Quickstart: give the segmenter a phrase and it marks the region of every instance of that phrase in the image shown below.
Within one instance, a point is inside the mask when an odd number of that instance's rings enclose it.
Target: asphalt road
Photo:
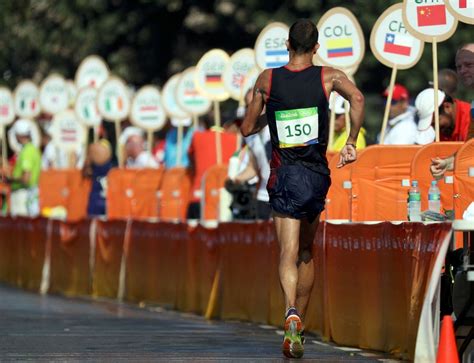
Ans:
[[[44,296],[7,287],[0,285],[0,362],[20,361],[49,362],[90,361],[113,362],[142,362],[159,361],[168,362],[191,361],[198,362],[269,361],[273,362],[288,361],[282,358],[280,347],[282,332],[273,327],[237,322],[209,322],[201,317],[149,307],[141,308],[134,306],[107,301],[72,299],[55,296]],[[314,336],[308,336],[304,361],[335,362],[363,362],[394,361],[378,353],[358,351],[326,344]]]

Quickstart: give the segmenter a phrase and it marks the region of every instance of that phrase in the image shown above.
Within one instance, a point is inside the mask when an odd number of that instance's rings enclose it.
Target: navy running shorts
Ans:
[[[318,173],[300,165],[285,165],[271,170],[271,174],[267,185],[267,189],[269,193],[271,208],[277,213],[297,219],[307,219],[311,224],[315,219],[324,209],[326,196],[331,184],[330,176]]]

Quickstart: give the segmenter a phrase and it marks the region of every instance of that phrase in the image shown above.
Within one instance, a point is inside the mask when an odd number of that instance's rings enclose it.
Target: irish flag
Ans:
[[[446,8],[445,4],[436,5],[417,6],[417,16],[418,26],[422,27],[425,26],[435,26],[446,25],[447,22],[446,17]]]
[[[327,45],[328,58],[334,58],[352,56],[353,54],[353,47],[352,38],[339,38],[337,39],[331,39],[327,40],[326,47]]]

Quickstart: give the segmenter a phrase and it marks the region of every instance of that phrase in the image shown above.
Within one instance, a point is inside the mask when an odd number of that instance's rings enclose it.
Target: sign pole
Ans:
[[[2,166],[5,168],[8,162],[7,157],[7,141],[6,136],[5,127],[3,124],[1,127],[2,146],[1,153],[2,151]]]
[[[199,125],[199,120],[197,114],[193,113],[192,116],[193,123],[193,127],[195,131],[198,129]]]
[[[116,149],[117,157],[120,169],[121,168],[123,168],[123,160],[122,149],[120,146],[119,139],[121,131],[120,128],[120,122],[119,120],[115,120],[114,124],[115,124],[116,144]]]
[[[334,113],[335,103],[336,98],[334,94],[330,105],[331,111],[332,109],[330,116],[329,133],[328,148],[329,152],[333,150],[334,134],[335,122],[335,111]]]
[[[214,101],[214,107],[215,129],[216,151],[217,159],[217,163],[218,165],[222,164],[222,155],[221,134],[221,118],[219,101]]]
[[[436,37],[433,37],[432,45],[433,63],[433,76],[434,98],[434,103],[435,125],[435,129],[436,137],[435,141],[438,142],[440,141],[439,117],[439,108],[438,106],[439,102],[438,91],[439,87],[438,80],[438,72],[437,49],[437,41]]]
[[[151,155],[153,151],[153,131],[149,130],[147,130],[147,139],[148,149],[150,153]]]
[[[94,143],[95,143],[99,141],[99,126],[94,126],[93,129],[93,137]]]
[[[382,125],[380,144],[383,144],[384,142],[386,130],[387,125],[388,121],[391,102],[392,100],[394,87],[397,73],[397,66],[398,65],[394,64],[392,70],[390,82],[388,92],[384,115]]]
[[[177,167],[181,167],[182,163],[182,155],[183,151],[182,147],[183,141],[183,127],[181,123],[180,123],[177,128],[177,158],[176,165]]]

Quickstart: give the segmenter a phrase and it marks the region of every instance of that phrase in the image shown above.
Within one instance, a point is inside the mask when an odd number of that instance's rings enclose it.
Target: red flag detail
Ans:
[[[446,8],[444,4],[440,5],[436,5],[422,6],[417,7],[417,16],[418,26],[422,27],[423,26],[431,26],[446,25]]]

